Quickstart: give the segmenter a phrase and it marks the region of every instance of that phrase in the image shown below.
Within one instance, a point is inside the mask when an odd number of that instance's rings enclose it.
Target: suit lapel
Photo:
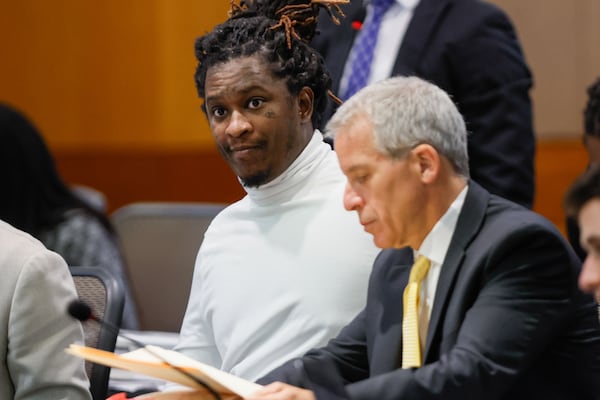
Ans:
[[[486,213],[489,195],[486,191],[473,181],[470,181],[468,190],[465,201],[458,219],[457,224],[441,269],[430,319],[426,345],[423,360],[426,362],[430,354],[432,342],[436,336],[440,335],[442,326],[441,321],[444,315],[454,284],[456,277],[460,270],[464,257],[466,249],[475,236],[484,220]]]
[[[371,314],[374,318],[369,321],[368,327],[373,333],[369,342],[369,361],[371,375],[377,375],[398,368],[401,364],[403,305],[403,293],[408,281],[411,267],[413,263],[413,250],[409,248],[387,249],[382,251],[387,259],[379,261],[386,267],[380,271],[381,276],[378,277],[379,287],[369,287],[370,294],[374,293],[376,300],[371,310]],[[383,303],[386,307],[380,307]]]
[[[441,19],[451,5],[451,0],[421,0],[414,11],[413,16],[405,34],[394,65],[392,75],[396,76],[401,75],[405,76],[418,75],[417,67],[422,57],[423,52],[426,51],[430,38],[434,31],[440,24],[439,20]]]

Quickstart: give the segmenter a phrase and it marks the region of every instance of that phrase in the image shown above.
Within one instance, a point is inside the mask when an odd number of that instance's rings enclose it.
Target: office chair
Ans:
[[[92,311],[96,317],[114,326],[119,327],[122,316],[124,301],[124,290],[110,272],[96,267],[84,267],[74,266],[70,269],[79,298],[91,307]],[[116,344],[117,334],[116,330],[100,325],[97,321],[89,320],[82,323],[84,334],[84,341],[86,346],[113,352]],[[96,364],[86,361],[85,366],[90,383],[90,389],[94,400],[98,400],[107,398],[110,371],[110,367]]]
[[[121,248],[126,262],[130,285],[137,305],[141,329],[171,332],[178,332],[181,326],[190,290],[196,256],[205,232],[213,218],[224,208],[224,204],[169,202],[141,202],[127,205],[116,210],[111,216],[111,220],[121,244]]]

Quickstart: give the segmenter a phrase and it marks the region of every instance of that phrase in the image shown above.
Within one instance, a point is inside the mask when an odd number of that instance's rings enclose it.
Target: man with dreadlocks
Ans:
[[[229,19],[196,41],[197,68],[195,78],[197,89],[218,148],[247,192],[247,196],[228,207],[215,218],[206,233],[197,258],[191,293],[176,350],[201,361],[250,380],[256,379],[283,362],[325,342],[336,334],[364,305],[368,276],[377,249],[356,218],[342,208],[342,199],[345,182],[335,155],[314,126],[324,109],[330,84],[330,78],[318,53],[307,45],[315,31],[316,17],[322,7],[327,8],[334,18],[337,3],[348,0],[274,0],[233,2]]]

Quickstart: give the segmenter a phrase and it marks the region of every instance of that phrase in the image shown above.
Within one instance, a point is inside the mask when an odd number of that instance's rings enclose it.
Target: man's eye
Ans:
[[[222,107],[213,107],[212,110],[212,114],[214,117],[221,118],[225,116],[226,112],[226,110]]]
[[[600,259],[600,245],[595,245],[595,244],[590,246],[586,249],[585,249],[588,253],[589,254],[594,256],[595,258]]]
[[[353,179],[356,184],[362,184],[366,182],[368,178],[368,175],[361,175],[354,177],[354,179]]]
[[[248,107],[251,109],[256,109],[260,107],[264,102],[264,100],[260,98],[252,98],[248,103]]]

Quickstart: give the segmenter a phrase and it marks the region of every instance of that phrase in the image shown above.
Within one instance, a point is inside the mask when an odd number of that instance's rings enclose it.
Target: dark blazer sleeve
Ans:
[[[318,400],[343,400],[349,398],[346,388],[346,383],[367,379],[369,375],[366,344],[364,340],[364,312],[361,312],[350,324],[346,326],[338,336],[329,343],[326,347],[309,351],[305,356],[289,361],[260,379],[256,382],[264,385],[276,381],[285,382],[293,385],[311,390]]]

